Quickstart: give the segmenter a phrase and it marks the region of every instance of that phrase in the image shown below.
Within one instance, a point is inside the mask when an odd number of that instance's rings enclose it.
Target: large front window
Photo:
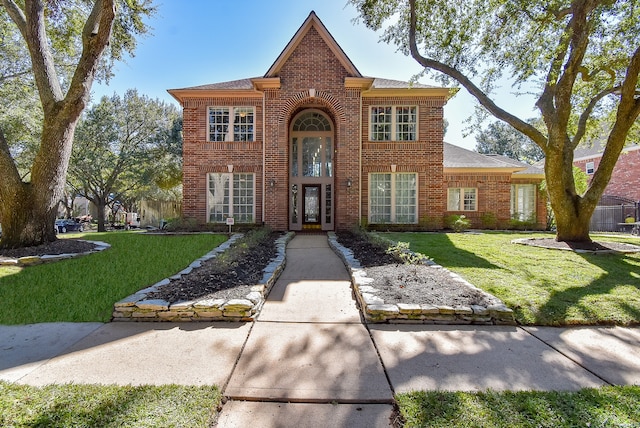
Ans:
[[[375,173],[370,175],[370,181],[369,203],[370,207],[369,220],[372,223],[397,223],[404,224],[417,222],[417,175],[414,173]]]
[[[372,106],[370,112],[370,135],[371,141],[415,141],[418,139],[417,134],[417,106]]]
[[[221,223],[225,222],[228,217],[233,217],[237,222],[244,223],[250,223],[254,222],[255,214],[254,193],[255,195],[254,174],[243,174],[213,173],[208,175],[208,197],[207,201],[208,211],[208,222]]]
[[[477,188],[448,188],[448,202],[447,207],[448,211],[477,211]]]
[[[535,219],[536,197],[536,186],[533,184],[513,184],[511,187],[511,218],[522,221],[531,221]]]
[[[216,106],[208,108],[208,135],[209,141],[254,141],[255,137],[254,130],[254,107],[223,107]]]

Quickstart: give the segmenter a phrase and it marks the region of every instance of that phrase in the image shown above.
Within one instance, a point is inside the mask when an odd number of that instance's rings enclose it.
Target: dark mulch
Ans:
[[[578,250],[585,251],[602,252],[619,251],[617,252],[630,251],[640,251],[640,247],[624,243],[592,241],[593,242],[561,242],[557,241],[553,238],[535,238],[517,241],[520,243],[528,245],[552,249],[571,250],[575,251]]]
[[[54,255],[80,253],[93,250],[95,245],[91,243],[72,239],[59,239],[49,243],[36,246],[25,247],[13,249],[0,249],[0,258],[15,258],[31,256]]]
[[[263,270],[277,254],[277,250],[275,242],[280,236],[276,233],[266,233],[260,240],[254,240],[249,232],[244,238],[239,240],[225,253],[203,263],[201,267],[195,269],[190,273],[170,282],[170,284],[160,287],[158,292],[149,293],[148,297],[154,299],[161,299],[171,303],[182,301],[205,299],[224,299],[243,298],[250,292],[251,286],[259,284],[263,276]]]
[[[359,260],[367,275],[373,281],[370,285],[379,291],[375,295],[383,299],[385,303],[403,303],[460,306],[480,305],[485,307],[500,302],[496,298],[477,289],[468,286],[457,280],[446,270],[429,266],[405,264],[401,259],[387,253],[388,244],[380,242],[373,242],[363,234],[348,232],[341,232],[337,234],[339,243],[353,251],[355,257]]]

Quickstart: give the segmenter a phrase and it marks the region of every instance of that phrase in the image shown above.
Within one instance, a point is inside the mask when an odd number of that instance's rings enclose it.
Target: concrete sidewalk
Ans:
[[[348,274],[340,259],[330,250],[325,235],[298,235],[288,244],[286,268],[277,282],[255,323],[137,323],[87,324],[59,323],[22,326],[0,326],[0,380],[37,385],[52,383],[179,384],[218,384],[228,398],[219,417],[218,427],[260,426],[265,427],[297,426],[376,427],[389,426],[394,393],[423,389],[475,391],[490,388],[497,390],[571,390],[609,384],[640,384],[640,329],[614,327],[576,328],[472,326],[363,325],[352,294]]]

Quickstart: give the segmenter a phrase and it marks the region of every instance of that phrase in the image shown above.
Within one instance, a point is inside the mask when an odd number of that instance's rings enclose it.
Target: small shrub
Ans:
[[[389,247],[386,252],[400,259],[406,264],[414,265],[423,264],[432,259],[424,254],[412,252],[409,248],[411,243],[405,242],[397,242],[396,244]]]
[[[497,218],[495,214],[491,212],[486,212],[484,213],[483,213],[480,219],[481,221],[482,227],[486,229],[496,229],[498,222]]]
[[[454,230],[454,232],[459,233],[470,228],[472,222],[463,215],[450,215],[445,218],[445,225],[449,228]]]

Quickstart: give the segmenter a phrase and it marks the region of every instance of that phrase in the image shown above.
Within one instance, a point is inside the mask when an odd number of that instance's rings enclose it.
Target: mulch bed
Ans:
[[[368,277],[373,279],[371,286],[379,291],[374,294],[389,304],[401,303],[428,304],[439,306],[463,306],[478,305],[486,307],[500,302],[486,293],[463,284],[444,269],[420,264],[414,265],[405,263],[400,259],[387,253],[388,245],[370,241],[365,235],[349,232],[341,232],[336,235],[340,244],[352,250],[355,256],[360,262]]]
[[[165,300],[170,303],[200,299],[224,299],[243,298],[251,291],[251,287],[260,283],[263,277],[263,270],[277,254],[276,244],[279,234],[275,233],[270,233],[260,240],[249,245],[244,245],[248,237],[239,240],[224,254],[203,263],[201,267],[195,269],[190,273],[170,282],[170,284],[160,287],[158,292],[148,293],[148,298]]]
[[[59,239],[49,243],[36,246],[25,247],[13,249],[0,249],[0,258],[16,258],[32,256],[54,255],[80,253],[93,250],[96,246],[92,243],[71,239]]]
[[[623,243],[594,241],[590,242],[561,242],[557,241],[553,238],[533,238],[531,239],[526,239],[518,240],[518,243],[533,246],[554,249],[576,251],[603,252],[626,252],[633,251],[640,252],[640,247],[633,245]]]

